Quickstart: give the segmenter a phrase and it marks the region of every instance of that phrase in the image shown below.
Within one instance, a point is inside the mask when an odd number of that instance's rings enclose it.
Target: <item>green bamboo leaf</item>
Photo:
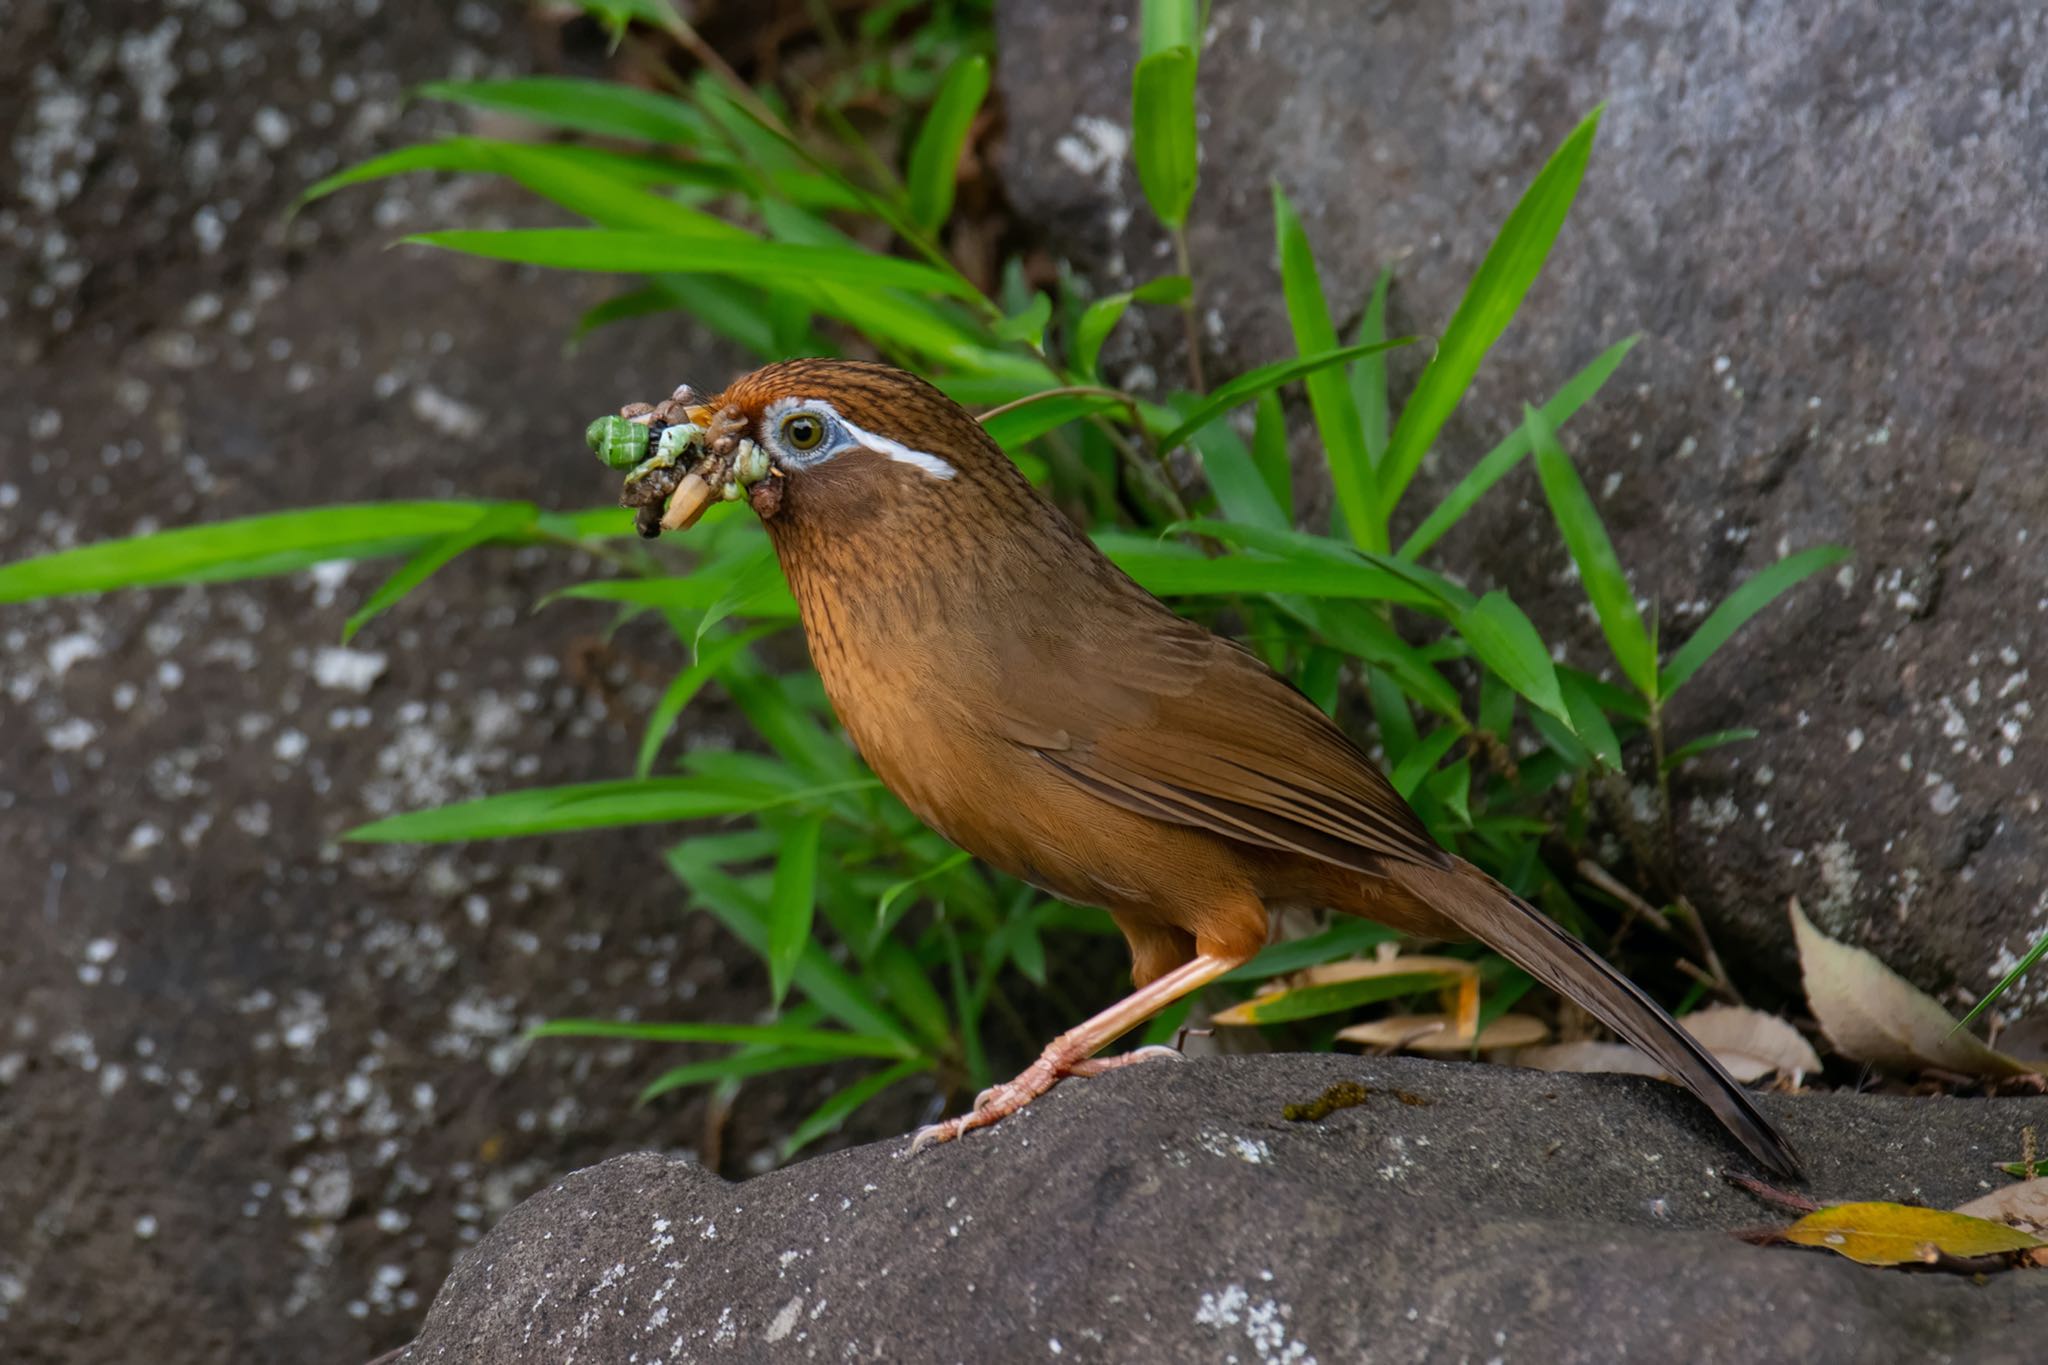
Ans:
[[[1658,700],[1657,656],[1612,542],[1586,488],[1546,418],[1524,404],[1524,424],[1543,490],[1612,654],[1623,673],[1647,700]]]
[[[617,81],[544,76],[531,76],[496,80],[431,82],[418,87],[417,95],[510,114],[555,127],[623,139],[690,146],[717,145],[701,113],[682,100]]]
[[[1277,394],[1269,391],[1257,398],[1252,450],[1254,461],[1275,502],[1284,512],[1291,524],[1293,512],[1292,470],[1287,443],[1284,411]]]
[[[1360,413],[1345,375],[1336,368],[1321,368],[1303,378],[1340,508],[1353,537],[1364,549],[1382,551],[1388,548],[1386,519]],[[1271,190],[1284,296],[1297,350],[1304,357],[1330,353],[1338,348],[1338,340],[1308,238],[1287,196],[1276,182]],[[1360,360],[1380,353],[1374,349],[1360,352]],[[1381,344],[1380,339],[1360,340],[1367,347]]]
[[[591,333],[610,325],[675,309],[678,304],[668,292],[657,285],[652,284],[620,293],[589,308],[579,317],[567,347],[573,353]]]
[[[497,260],[572,270],[624,273],[703,272],[771,284],[790,293],[813,292],[826,284],[862,290],[896,288],[968,298],[975,297],[971,283],[914,261],[851,248],[794,245],[780,242],[684,236],[660,231],[538,228],[491,230],[453,230],[416,234],[402,240]]]
[[[1435,769],[1437,765],[1464,734],[1458,726],[1440,725],[1408,750],[1389,774],[1389,781],[1404,800],[1409,799]]]
[[[1375,565],[1357,561],[1347,563],[1304,556],[1287,560],[1247,555],[1207,557],[1189,547],[1164,543],[1144,537],[1104,531],[1094,538],[1116,564],[1153,594],[1164,597],[1266,593],[1304,594],[1310,597],[1381,600],[1420,605],[1435,605],[1435,600],[1402,577]]]
[[[1199,0],[1142,0],[1140,11],[1140,55],[1147,56],[1177,46],[1199,49],[1201,42]]]
[[[1052,315],[1052,300],[1048,294],[1041,291],[1032,293],[1031,300],[1021,310],[992,324],[989,333],[999,341],[1023,341],[1035,348],[1042,345],[1045,329]]]
[[[467,550],[495,540],[513,537],[535,525],[538,510],[529,504],[503,504],[486,509],[472,525],[424,546],[372,593],[344,625],[343,642],[351,640],[364,624],[403,598],[444,565]]]
[[[499,507],[528,505],[459,501],[353,504],[301,510],[174,529],[83,546],[0,566],[0,603],[129,587],[205,581],[218,582],[290,573],[324,561],[367,559],[414,552],[427,543],[462,530]]]
[[[718,837],[700,837],[671,848],[666,855],[672,872],[698,903],[754,952],[766,956],[768,941],[766,889],[757,894],[742,880],[726,873],[716,865],[720,850]],[[813,942],[805,946],[793,974],[794,985],[811,1002],[854,1032],[893,1038],[900,1044],[899,1055],[913,1055],[918,1049],[908,1028],[882,1005],[868,985],[832,960],[823,947]],[[775,835],[766,831],[749,831],[742,836],[727,836],[727,851],[734,860],[753,860],[775,850]]]
[[[1425,777],[1422,786],[1432,800],[1446,811],[1455,822],[1455,829],[1468,829],[1472,822],[1470,803],[1471,763],[1469,758],[1462,758],[1456,762]]]
[[[798,959],[809,941],[816,903],[819,853],[823,817],[817,814],[800,821],[785,838],[776,864],[769,905],[767,959],[770,972],[772,1004],[779,1009],[787,992]]]
[[[1094,414],[1115,410],[1122,406],[1117,398],[1100,395],[1069,395],[1055,395],[1010,408],[984,421],[984,430],[1007,452],[1015,453],[1031,442],[1051,431]]]
[[[1075,368],[1083,374],[1092,376],[1096,373],[1101,351],[1108,337],[1133,302],[1152,304],[1180,304],[1191,296],[1191,283],[1185,275],[1170,275],[1157,278],[1133,290],[1108,295],[1089,304],[1076,324],[1072,353]]]
[[[1382,668],[1367,669],[1366,686],[1382,748],[1388,761],[1398,765],[1419,741],[1419,734],[1407,696],[1396,679]],[[1482,688],[1485,680],[1493,678],[1493,674],[1482,674]]]
[[[1594,758],[1609,771],[1621,771],[1622,758],[1620,741],[1608,717],[1582,680],[1582,676],[1571,670],[1558,670],[1558,683],[1566,705],[1570,727]]]
[[[1385,355],[1372,355],[1352,364],[1349,378],[1355,404],[1359,414],[1368,460],[1376,469],[1384,456],[1389,439],[1390,405]],[[1385,338],[1385,313],[1393,270],[1390,266],[1383,268],[1375,283],[1356,338],[1359,343],[1379,342]]]
[[[1551,157],[1500,230],[1467,289],[1430,362],[1399,415],[1381,471],[1381,493],[1385,507],[1396,507],[1440,430],[1473,380],[1481,361],[1508,326],[1545,261],[1573,201],[1589,157],[1601,110],[1589,114]]]
[[[1132,89],[1132,146],[1141,188],[1156,217],[1169,228],[1178,229],[1185,225],[1198,175],[1195,94],[1197,59],[1191,46],[1174,46],[1143,57],[1134,71]]]
[[[1277,596],[1274,600],[1282,610],[1311,629],[1325,642],[1393,675],[1404,694],[1456,726],[1466,726],[1459,694],[1420,650],[1404,641],[1377,612],[1347,604]]]
[[[1292,382],[1366,355],[1412,344],[1414,337],[1403,337],[1377,343],[1345,347],[1267,365],[1241,375],[1216,389],[1182,423],[1160,438],[1159,449],[1163,452],[1171,451],[1211,421],[1245,402]]]
[[[1761,733],[1753,728],[1739,727],[1713,732],[1697,737],[1669,753],[1664,760],[1664,771],[1671,772],[1690,759],[1720,747],[1754,740]]]
[[[970,861],[971,855],[963,851],[956,851],[912,876],[898,881],[887,887],[875,904],[873,932],[866,939],[871,948],[892,927],[902,912],[896,909],[899,905],[907,909],[912,902],[908,898],[910,893],[934,879],[942,877]]]
[[[1403,559],[1417,559],[1447,533],[1489,490],[1516,467],[1529,450],[1527,428],[1519,424],[1456,484],[1401,546],[1398,553]],[[1560,428],[1598,391],[1640,338],[1632,336],[1613,346],[1575,375],[1539,410],[1554,430]]]
[[[794,792],[750,782],[716,782],[694,777],[617,780],[521,790],[387,817],[351,830],[341,837],[348,841],[432,843],[502,838],[625,825],[674,822],[756,812],[776,807],[812,803],[837,794],[878,785],[871,778],[813,786]]]
[[[1200,456],[1203,470],[1221,511],[1238,524],[1284,532],[1291,524],[1291,517],[1276,501],[1247,444],[1226,421],[1218,419],[1194,434],[1191,441]],[[1174,406],[1193,406],[1191,401]]]
[[[929,233],[938,230],[950,216],[954,196],[957,167],[974,119],[987,94],[990,79],[987,59],[975,54],[958,60],[949,68],[913,145],[907,176],[911,218]]]
[[[708,643],[701,643],[693,663],[679,671],[650,714],[637,755],[634,773],[635,778],[648,778],[661,746],[677,720],[704,685],[718,675],[732,655],[753,641],[776,630],[777,625],[763,624],[737,634],[717,638]]]
[[[604,1038],[664,1043],[761,1044],[792,1048],[839,1057],[903,1057],[907,1049],[895,1038],[783,1026],[710,1023],[643,1023],[631,1021],[584,1019],[558,1019],[541,1024],[526,1034],[530,1038]]]
[[[853,1113],[891,1087],[914,1075],[931,1068],[932,1062],[925,1058],[905,1061],[863,1078],[828,1098],[799,1123],[782,1145],[780,1153],[783,1160],[788,1160],[811,1143],[838,1130]]]
[[[840,1059],[840,1055],[812,1050],[757,1046],[738,1050],[724,1057],[678,1066],[663,1073],[643,1088],[636,1098],[636,1103],[643,1105],[662,1095],[679,1089],[787,1070],[828,1064]]]
[[[553,201],[608,226],[653,228],[700,235],[747,236],[742,230],[684,204],[646,192],[656,186],[693,185],[716,190],[732,189],[729,169],[654,155],[622,153],[571,145],[533,144],[458,136],[401,148],[339,171],[301,193],[292,211],[340,189],[401,174],[428,171],[502,175]]]
[[[1347,959],[1372,952],[1380,943],[1392,941],[1399,936],[1392,931],[1369,921],[1345,919],[1323,932],[1269,945],[1249,962],[1220,978],[1225,983],[1259,981],[1296,972],[1304,968]]]
[[[1526,700],[1569,726],[1573,723],[1561,693],[1554,665],[1536,628],[1505,594],[1497,590],[1488,593],[1461,615],[1456,622],[1458,633],[1469,643],[1480,660]]]
[[[1266,1025],[1350,1011],[1358,1006],[1442,989],[1457,984],[1463,978],[1450,972],[1425,970],[1299,987],[1254,997],[1227,1011],[1228,1022],[1239,1025]]]
[[[1787,591],[1815,573],[1851,558],[1851,551],[1839,546],[1818,546],[1789,555],[1754,575],[1722,601],[1673,655],[1660,676],[1661,694],[1668,697],[1686,683],[1745,623]],[[4,600],[4,588],[0,588],[0,600]]]

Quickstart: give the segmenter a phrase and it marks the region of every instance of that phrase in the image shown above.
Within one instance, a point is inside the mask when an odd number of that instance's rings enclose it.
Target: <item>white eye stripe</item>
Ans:
[[[764,413],[766,430],[780,447],[780,423],[791,411],[802,410],[829,416],[831,423],[860,446],[896,462],[910,465],[930,477],[950,480],[959,472],[952,463],[938,456],[911,448],[896,440],[870,432],[847,420],[827,401],[788,396],[771,402]],[[846,447],[843,443],[835,447],[827,447],[805,452],[784,451],[797,464],[818,464],[833,457]]]

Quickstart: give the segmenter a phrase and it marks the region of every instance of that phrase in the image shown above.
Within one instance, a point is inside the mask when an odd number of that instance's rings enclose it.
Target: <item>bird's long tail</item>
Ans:
[[[1639,987],[1550,918],[1466,861],[1458,860],[1448,870],[1406,864],[1393,873],[1396,881],[1474,938],[1479,939],[1546,986],[1572,999],[1649,1057],[1702,1100],[1755,1158],[1780,1176],[1800,1178],[1800,1163],[1795,1151],[1715,1058]]]

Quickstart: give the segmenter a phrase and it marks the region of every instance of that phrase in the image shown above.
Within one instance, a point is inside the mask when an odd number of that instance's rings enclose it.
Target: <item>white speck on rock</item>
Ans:
[[[76,751],[85,747],[98,737],[98,727],[83,718],[72,718],[49,728],[45,733],[46,741],[52,749],[62,752]]]
[[[46,648],[46,657],[51,674],[56,678],[62,678],[74,664],[85,658],[99,657],[103,652],[101,644],[95,636],[87,632],[74,632],[52,641]]]
[[[323,687],[362,694],[367,692],[388,667],[388,656],[380,651],[367,651],[329,645],[319,650],[313,661],[313,674],[316,682]]]
[[[1097,116],[1085,115],[1076,120],[1073,131],[1059,138],[1054,149],[1063,163],[1084,177],[1102,176],[1106,183],[1113,185],[1128,154],[1131,139],[1126,129],[1111,121]]]
[[[801,1294],[792,1297],[776,1314],[767,1327],[764,1333],[765,1340],[772,1343],[781,1341],[790,1335],[800,1315],[803,1302]]]
[[[1958,807],[1960,800],[1959,795],[1952,783],[1942,782],[1935,790],[1930,798],[1930,806],[1937,815],[1948,815]]]
[[[479,408],[423,383],[413,389],[409,401],[411,410],[416,417],[441,434],[458,439],[473,439],[482,433],[486,425],[485,414]]]

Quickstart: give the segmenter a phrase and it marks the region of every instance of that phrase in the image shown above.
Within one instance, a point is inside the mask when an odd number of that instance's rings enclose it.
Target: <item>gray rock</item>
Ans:
[[[2048,20],[2037,7],[1781,2],[1715,9],[1676,0],[1331,4],[1218,5],[1202,64],[1203,162],[1191,228],[1201,305],[1212,312],[1212,375],[1292,353],[1274,267],[1268,183],[1279,180],[1299,207],[1339,314],[1355,316],[1379,267],[1395,262],[1394,329],[1429,332],[1447,320],[1489,239],[1544,159],[1586,110],[1609,102],[1584,188],[1544,276],[1438,447],[1433,487],[1464,468],[1605,345],[1637,331],[1644,339],[1599,402],[1567,432],[1643,598],[1658,601],[1673,641],[1743,578],[1788,550],[1832,540],[1857,551],[1852,571],[1806,588],[1756,623],[1680,696],[1670,716],[1679,736],[1751,724],[1762,738],[1692,765],[1679,787],[1679,879],[1723,926],[1724,942],[1790,972],[1785,898],[1798,893],[1824,928],[1868,945],[1925,985],[1972,999],[2048,928],[2048,849],[2039,815],[2048,762],[2034,716],[2048,679],[2048,487],[2038,447],[2048,396],[2037,358],[2048,343]],[[1011,0],[998,6],[1007,190],[1022,216],[1106,290],[1171,269],[1131,173],[1120,165],[1135,28],[1105,39],[1096,6]],[[1549,633],[1572,632],[1577,663],[1605,661],[1533,478],[1525,470],[1492,497],[1435,561],[1511,588]],[[1178,320],[1158,309],[1110,353],[1118,379],[1178,376]],[[2037,972],[2014,1003],[2048,1002],[2048,978]]]
[[[766,997],[748,954],[684,907],[657,854],[667,832],[428,849],[341,845],[341,831],[387,811],[545,782],[628,773],[641,721],[678,656],[604,643],[608,614],[564,604],[531,614],[540,594],[599,568],[539,551],[465,558],[340,650],[341,624],[392,567],[0,607],[0,1322],[0,1357],[10,1362],[359,1361],[410,1337],[455,1251],[560,1170],[621,1150],[697,1143],[705,1110],[684,1096],[635,1112],[632,1093],[673,1059],[655,1049],[564,1043],[518,1048],[518,1031],[543,1016],[633,1010],[643,1017],[747,1017]],[[0,64],[0,196],[0,561],[158,526],[370,499],[496,495],[574,509],[616,496],[579,437],[591,412],[695,377],[719,384],[735,360],[674,321],[601,334],[573,358],[562,347],[576,316],[614,286],[385,246],[408,229],[509,220],[523,200],[501,187],[413,176],[283,215],[303,186],[339,165],[452,125],[446,110],[399,104],[407,86],[453,73],[509,74],[534,60],[516,11],[483,6],[181,6],[14,2]],[[762,1087],[735,1112],[726,1151],[746,1161],[807,1106],[803,1092]],[[730,720],[700,711],[691,723],[730,740]]]
[[[902,1140],[826,1156],[735,1186],[683,1160],[635,1154],[572,1175],[521,1205],[455,1267],[402,1365],[788,1360],[1182,1362],[1695,1360],[1705,1362],[2013,1361],[2036,1359],[2048,1274],[2018,1271],[1985,1280],[1863,1268],[1825,1252],[1749,1246],[1731,1231],[1792,1221],[1722,1180],[1729,1152],[1680,1091],[1638,1078],[1568,1076],[1404,1059],[1280,1056],[1147,1065],[1063,1088],[990,1132],[909,1159]],[[2017,1152],[2023,1125],[2048,1123],[2048,1100],[1950,1101],[1816,1095],[1763,1101],[1810,1159],[1813,1192],[1824,1198],[1910,1199],[1949,1207],[2004,1179],[1990,1165]],[[1364,1082],[1372,1097],[1315,1122],[1288,1122],[1281,1110],[1340,1081]]]

